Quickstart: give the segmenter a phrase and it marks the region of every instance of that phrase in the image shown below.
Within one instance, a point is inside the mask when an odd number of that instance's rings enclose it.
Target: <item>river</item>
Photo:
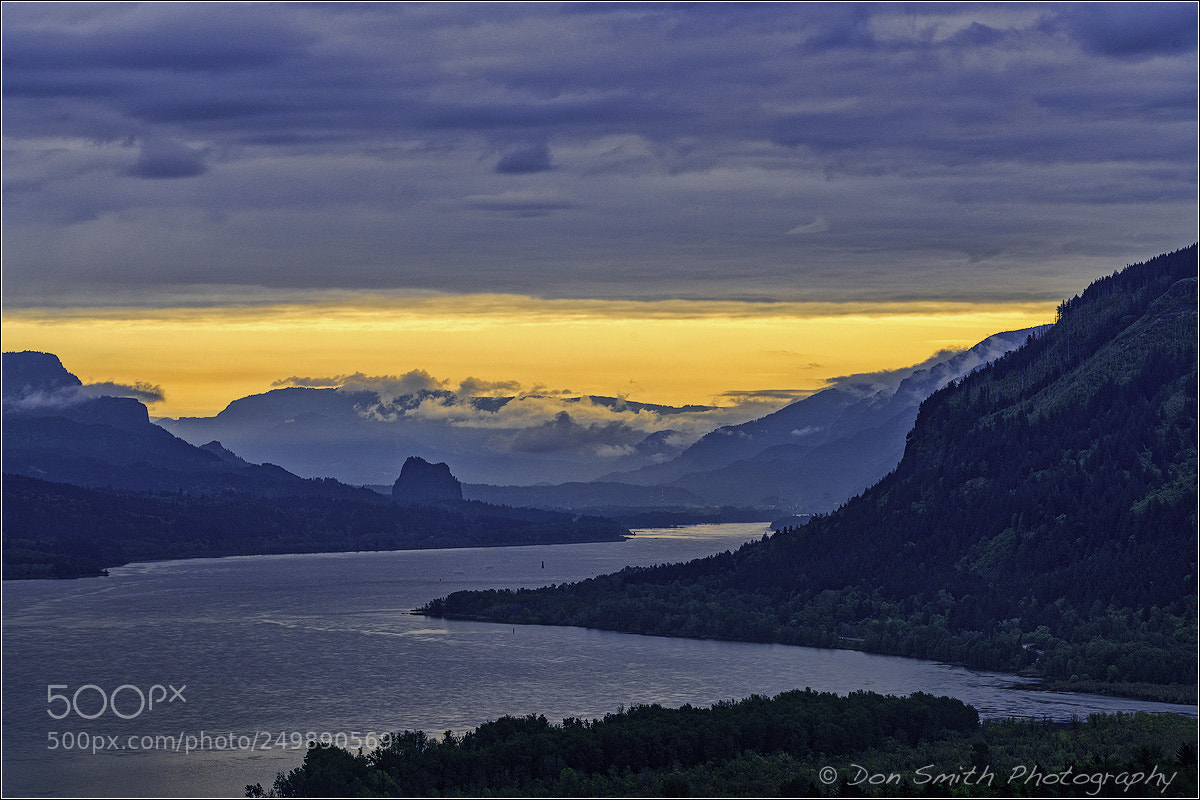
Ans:
[[[805,687],[842,693],[860,689],[901,695],[919,691],[962,698],[988,717],[1031,716],[1065,719],[1098,711],[1159,710],[1195,714],[1195,708],[1094,696],[1013,689],[1018,678],[925,661],[834,650],[640,636],[579,629],[435,620],[409,614],[414,607],[458,589],[534,586],[573,581],[625,567],[680,561],[735,548],[766,533],[767,525],[741,523],[639,531],[624,543],[226,558],[134,564],[111,570],[110,577],[65,581],[13,581],[3,583],[3,795],[8,796],[240,796],[248,782],[270,786],[277,772],[299,765],[306,739],[324,737],[352,747],[394,730],[464,731],[504,714],[594,718],[637,703],[708,705],[718,701]]]

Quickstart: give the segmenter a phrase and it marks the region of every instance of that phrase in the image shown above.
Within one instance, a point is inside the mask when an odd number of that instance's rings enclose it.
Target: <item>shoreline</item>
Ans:
[[[1197,687],[1181,684],[1155,684],[1151,683],[1111,684],[1098,681],[1070,681],[1054,678],[1041,678],[1025,673],[985,668],[982,670],[1025,680],[1006,688],[1017,690],[1082,694],[1164,704],[1196,707],[1193,718],[1200,718]],[[419,607],[408,611],[410,615],[436,619],[509,625],[524,625],[544,627],[569,627],[639,636],[649,636],[671,639],[688,639],[696,641],[720,641],[857,652],[865,654],[933,662],[966,669],[980,669],[965,664],[871,650],[858,646],[829,646],[788,644],[783,642],[762,642],[712,637],[689,637],[573,625],[556,625],[547,623],[503,621],[478,615],[456,614],[431,614]]]

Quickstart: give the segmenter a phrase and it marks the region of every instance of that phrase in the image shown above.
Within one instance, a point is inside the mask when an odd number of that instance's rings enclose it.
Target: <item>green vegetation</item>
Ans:
[[[694,562],[624,571],[575,584],[532,590],[457,593],[429,603],[422,611],[431,615],[525,623],[575,625],[651,634],[840,647],[927,658],[1110,687],[1175,684],[1195,699],[1197,635],[1197,313],[1197,247],[1193,246],[1106,277],[1060,307],[1060,321],[1038,339],[926,399],[898,469],[837,511],[743,547]]]
[[[132,561],[256,554],[332,552],[479,546],[519,545],[621,540],[629,531],[612,520],[467,502],[403,506],[367,490],[335,497],[312,492],[302,496],[273,498],[254,493],[225,492],[213,494],[119,492],[52,483],[17,475],[3,476],[3,578],[61,578],[103,574],[103,569]]]
[[[287,797],[316,796],[849,796],[859,795],[1070,796],[1120,795],[1129,783],[1129,796],[1196,796],[1196,720],[1174,715],[1096,715],[1084,721],[1063,724],[1015,720],[980,723],[976,710],[957,700],[917,693],[905,699],[858,691],[846,697],[806,690],[718,704],[711,708],[640,706],[593,721],[567,719],[555,726],[541,716],[501,717],[459,737],[448,731],[441,739],[408,730],[370,752],[354,754],[331,746],[310,747],[301,766],[277,777],[270,794]],[[262,785],[247,786],[248,796],[263,796]]]

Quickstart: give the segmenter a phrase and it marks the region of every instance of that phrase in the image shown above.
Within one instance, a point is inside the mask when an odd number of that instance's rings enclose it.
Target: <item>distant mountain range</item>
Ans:
[[[1041,331],[1034,329],[997,334],[966,351],[942,354],[912,368],[840,379],[835,385],[757,420],[685,434],[675,426],[694,430],[706,419],[720,420],[714,407],[653,405],[606,397],[475,396],[438,389],[419,389],[400,394],[353,388],[285,387],[235,400],[214,417],[157,420],[162,427],[194,444],[217,440],[248,460],[280,464],[297,475],[326,476],[387,492],[398,464],[411,455],[448,463],[464,481],[464,497],[481,501],[535,507],[609,512],[648,509],[692,510],[730,506],[763,508],[765,513],[815,513],[830,510],[889,471],[898,463],[921,401],[936,389],[1005,354]]]
[[[642,633],[849,647],[1010,670],[1026,669],[1073,684],[1115,686],[1117,691],[1137,693],[1139,682],[1195,688],[1197,631],[1197,247],[1193,245],[1103,278],[1060,306],[1056,324],[1011,353],[935,392],[922,403],[899,465],[882,479],[831,513],[730,552],[683,564],[622,571],[568,586],[523,591],[463,592],[432,602],[425,608],[431,615],[578,625]],[[804,420],[835,420],[853,406],[833,397]],[[776,432],[789,426],[778,417],[769,424]]]
[[[391,485],[397,465],[411,455],[449,464],[468,483],[528,483],[590,480],[607,470],[635,468],[676,456],[690,440],[670,428],[647,430],[664,421],[688,417],[692,426],[714,408],[703,406],[670,407],[599,396],[471,396],[444,390],[421,389],[397,395],[379,391],[342,388],[285,387],[235,400],[215,416],[156,420],[164,428],[195,445],[216,439],[251,461],[278,463],[298,475],[331,476],[356,485]]]
[[[388,399],[377,392],[289,386],[235,401],[214,418],[150,421],[146,406],[136,399],[101,395],[70,373],[53,353],[4,353],[4,473],[50,482],[119,493],[174,492],[204,497],[230,492],[271,502],[302,496],[373,504],[394,493],[390,483],[364,489],[327,477],[304,478],[274,463],[254,463],[266,451],[305,464],[314,475],[336,474],[344,462],[394,477],[401,462],[413,463],[413,453],[453,452],[459,463],[481,460],[542,458],[542,465],[588,461],[588,451],[561,447],[576,438],[601,447],[614,438],[638,439],[634,445],[600,463],[643,465],[608,479],[537,486],[461,485],[465,500],[518,508],[538,508],[613,517],[635,526],[755,518],[831,506],[894,466],[921,398],[937,387],[1003,353],[1034,332],[995,335],[974,348],[913,369],[849,380],[753,422],[719,428],[684,450],[674,429],[645,433],[616,421],[582,423],[561,411],[549,421],[519,429],[447,424],[429,411],[462,411],[472,423],[526,403],[536,406],[542,397],[463,397],[448,391],[422,390]],[[700,406],[672,408],[601,397],[555,398],[556,407],[601,410],[660,421],[712,411]],[[25,482],[21,501],[10,497],[10,511],[24,502],[37,504],[54,493]],[[163,426],[192,433],[195,445],[171,434]],[[218,433],[259,451],[250,457]],[[169,512],[191,519],[199,510],[177,507]],[[302,548],[318,547],[319,536],[308,534]]]
[[[241,459],[214,442],[198,448],[174,436],[150,421],[146,406],[136,399],[88,395],[78,378],[66,370],[57,356],[43,352],[3,353],[3,472],[76,485],[140,491],[196,491],[242,490],[265,494],[352,494],[359,491],[335,482],[307,481],[277,466],[252,464]]]
[[[404,549],[422,547],[484,546],[621,540],[629,531],[615,521],[552,511],[493,506],[446,492],[447,484],[459,485],[445,464],[431,465],[409,458],[418,468],[394,499],[331,479],[304,479],[274,465],[250,463],[214,440],[197,448],[150,422],[146,406],[134,399],[94,395],[50,353],[3,353],[3,562],[5,578],[72,577],[101,574],[104,569],[134,560],[251,554]]]
[[[557,508],[749,506],[811,514],[831,510],[893,469],[900,460],[920,403],[936,390],[1010,352],[1044,331],[1045,327],[995,334],[972,348],[908,369],[841,380],[838,384],[754,421],[715,429],[672,459],[630,471],[612,473],[592,483],[526,487],[466,485],[465,496],[488,501]]]

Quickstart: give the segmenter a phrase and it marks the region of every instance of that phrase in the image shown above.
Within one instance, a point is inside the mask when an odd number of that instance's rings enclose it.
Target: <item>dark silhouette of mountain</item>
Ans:
[[[411,453],[452,464],[473,482],[495,481],[535,483],[556,480],[588,480],[606,470],[636,467],[675,456],[686,442],[670,429],[642,435],[636,427],[621,425],[619,414],[652,416],[657,419],[709,410],[703,406],[670,407],[599,396],[570,397],[527,395],[519,397],[461,396],[451,391],[422,389],[390,398],[375,391],[326,388],[288,387],[240,398],[213,417],[157,420],[165,429],[196,445],[217,439],[250,461],[271,461],[303,476],[330,475],[353,484],[378,485],[395,478],[394,466]],[[553,406],[567,410],[548,420],[546,408]],[[531,408],[527,414],[509,412],[522,403]],[[505,423],[502,412],[510,414],[512,421]]]
[[[335,483],[304,480],[276,466],[250,464],[221,447],[196,448],[150,422],[146,406],[136,399],[86,395],[77,377],[67,371],[56,356],[43,353],[3,353],[4,397],[3,416],[4,428],[3,471],[57,482],[140,491],[205,491],[239,490],[279,494],[296,494],[308,492],[358,491]]]
[[[303,479],[271,464],[253,465],[215,441],[196,448],[150,422],[146,407],[136,399],[90,396],[54,355],[39,353],[4,353],[3,503],[4,577],[71,577],[102,574],[104,569],[134,560],[248,554],[506,545],[621,540],[629,531],[614,520],[462,501],[461,487],[446,465],[408,459],[395,488],[396,502],[367,489],[348,486],[332,479]]]
[[[367,412],[379,400],[374,392],[350,392],[327,388],[287,387],[237,399],[212,418],[160,419],[157,424],[195,445],[216,439],[249,461],[277,463],[302,476],[334,476],[349,483],[374,483],[395,477],[395,466],[412,452],[430,453],[445,461],[454,455],[428,447],[423,438],[387,425]]]
[[[215,440],[199,447],[199,449],[216,455],[224,461],[231,464],[244,465],[250,463],[226,448],[219,442]]]
[[[1195,245],[1105,277],[1060,306],[1057,324],[1015,351],[936,392],[923,402],[898,468],[833,513],[729,552],[685,564],[624,571],[566,587],[510,592],[459,593],[428,604],[426,613],[506,621],[516,619],[657,634],[851,647],[1002,669],[1028,669],[1062,680],[1195,684],[1197,633],[1197,249]]]
[[[921,401],[941,387],[1020,346],[1040,329],[995,334],[972,348],[917,367],[887,375],[863,376],[858,381],[847,380],[759,419],[739,425],[722,427],[708,434],[671,460],[630,472],[608,475],[606,481],[683,488],[710,505],[737,504],[778,507],[805,514],[831,510],[884,475],[898,463]]]
[[[3,382],[3,400],[6,406],[10,403],[26,400],[31,404],[36,404],[40,398],[46,401],[63,390],[77,389],[82,386],[82,381],[65,369],[56,355],[31,351],[24,351],[19,353],[5,354],[2,368]]]
[[[444,463],[432,464],[419,457],[411,456],[403,464],[400,474],[392,487],[391,495],[395,501],[403,503],[435,503],[447,501],[461,501],[463,497],[462,485],[452,474],[448,465]]]
[[[252,425],[275,424],[305,417],[314,417],[331,420],[345,415],[376,399],[373,392],[344,392],[339,390],[322,388],[285,387],[235,400],[213,418],[221,422],[240,425]],[[182,418],[179,423],[198,421],[203,418]]]

